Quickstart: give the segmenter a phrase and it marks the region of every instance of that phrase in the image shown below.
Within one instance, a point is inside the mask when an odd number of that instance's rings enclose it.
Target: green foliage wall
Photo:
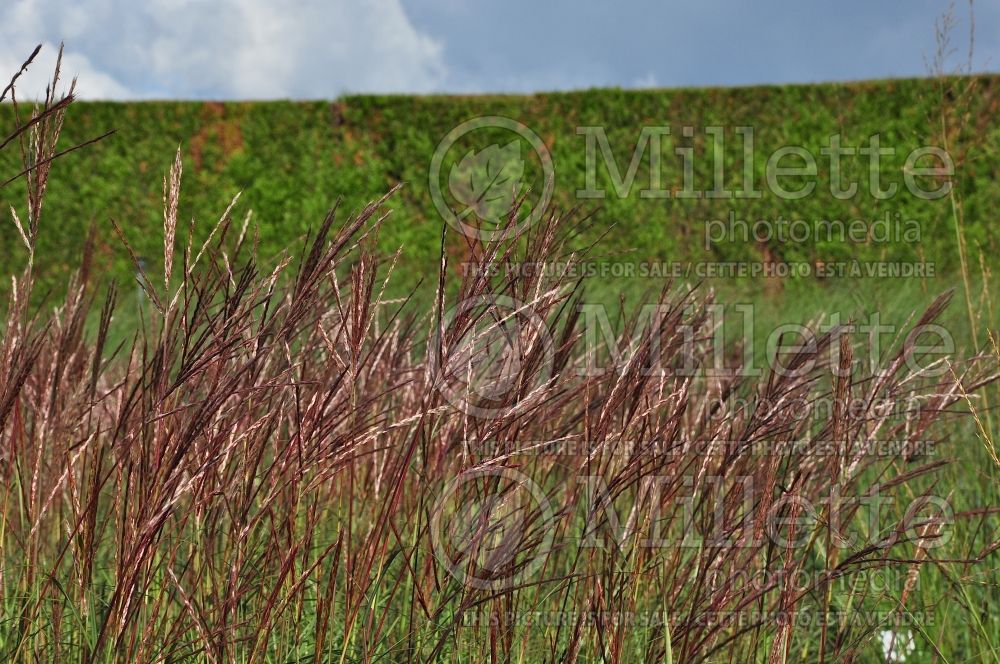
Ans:
[[[626,168],[643,125],[671,125],[673,144],[695,148],[695,177],[702,190],[712,186],[712,148],[704,128],[712,124],[726,127],[725,171],[727,184],[738,189],[744,161],[733,128],[754,126],[756,180],[761,183],[767,155],[783,145],[801,145],[818,157],[832,133],[841,133],[843,145],[862,146],[875,133],[898,153],[883,160],[884,181],[902,184],[900,174],[908,151],[918,146],[940,144],[941,102],[964,105],[949,121],[948,147],[958,163],[956,174],[971,255],[995,256],[1000,244],[993,219],[999,209],[1000,86],[996,77],[981,77],[969,99],[948,99],[959,85],[926,79],[830,85],[648,91],[599,90],[528,96],[448,97],[372,96],[348,97],[332,102],[200,103],[179,102],[79,103],[70,108],[63,140],[65,147],[114,127],[118,134],[56,164],[42,220],[43,231],[37,264],[42,280],[57,290],[64,284],[92,224],[98,240],[98,265],[111,277],[130,280],[132,271],[112,232],[109,217],[118,220],[153,270],[161,260],[162,178],[180,144],[184,161],[181,219],[197,218],[197,232],[205,234],[238,191],[243,190],[236,217],[251,209],[260,228],[260,252],[265,258],[277,254],[316,224],[340,196],[345,216],[397,183],[406,183],[378,240],[387,253],[405,245],[397,286],[433,277],[442,222],[428,192],[428,165],[436,145],[451,128],[476,115],[502,115],[521,121],[540,135],[552,152],[556,173],[554,206],[598,208],[580,245],[614,225],[601,248],[601,256],[629,255],[630,260],[753,260],[761,257],[819,262],[853,259],[934,262],[939,273],[956,269],[957,254],[949,200],[927,201],[906,195],[882,202],[868,195],[867,161],[845,160],[844,175],[859,180],[859,194],[845,201],[830,194],[828,165],[820,159],[815,193],[794,202],[765,193],[759,200],[643,199],[638,192],[649,182],[645,157],[629,197],[614,197],[604,162],[598,162],[598,181],[610,194],[602,201],[578,200],[575,192],[585,186],[586,139],[576,127],[603,125],[622,172]],[[704,220],[726,219],[731,211],[741,219],[876,219],[887,213],[920,223],[920,242],[721,242],[705,246]],[[23,211],[23,186],[16,184],[0,190],[0,256],[7,271],[23,262],[25,254],[8,214],[10,204]],[[681,182],[680,160],[664,152],[663,179],[670,188]],[[11,174],[18,169],[16,148],[0,154],[0,173]],[[460,255],[463,243],[456,233],[448,233],[449,251]],[[2,107],[0,120],[11,127],[11,108]],[[697,128],[692,138],[680,136],[684,124]]]

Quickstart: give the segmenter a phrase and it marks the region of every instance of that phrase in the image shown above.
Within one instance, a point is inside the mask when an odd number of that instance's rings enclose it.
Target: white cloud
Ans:
[[[425,92],[440,89],[447,73],[440,44],[414,28],[398,0],[304,0],[288,4],[264,0],[123,0],[97,0],[76,4],[68,0],[13,0],[0,19],[0,71],[14,72],[36,43],[43,43],[50,60],[39,62],[20,88],[22,97],[42,94],[59,41],[66,40],[63,72],[69,77],[77,74],[82,98],[233,98],[332,97],[344,91],[388,92],[399,91]]]
[[[66,41],[66,77],[79,74],[81,95],[87,98],[330,98],[345,92],[524,92],[622,85],[627,86],[721,85],[800,82],[921,75],[927,73],[921,55],[934,52],[934,20],[942,8],[934,3],[918,3],[904,16],[870,0],[846,0],[835,8],[789,11],[782,0],[739,1],[707,0],[679,5],[643,2],[581,3],[576,0],[507,0],[499,4],[459,0],[0,0],[0,77],[16,68],[36,44],[44,41],[49,59],[28,77],[22,95],[41,94],[59,41]],[[1000,32],[980,29],[975,39],[977,70],[1000,67]],[[977,3],[977,25],[986,27],[1000,21],[1000,3]],[[961,57],[965,51],[967,22],[962,8],[954,36]],[[747,33],[759,36],[732,58],[732,44],[745,42]]]
[[[68,91],[71,79],[75,76],[79,79],[77,85],[77,96],[90,99],[122,99],[134,97],[127,87],[92,64],[88,57],[82,54],[68,52],[64,54],[58,91],[63,92]],[[45,89],[51,82],[59,46],[46,41],[42,45],[42,50],[29,69],[18,79],[16,89],[19,101],[30,102],[44,98]],[[33,49],[35,45],[25,45],[18,57],[12,47],[0,53],[0,88],[6,87],[10,79],[19,69]]]
[[[630,87],[643,89],[648,88],[653,88],[658,87],[657,77],[652,72],[648,72],[643,75],[634,79]]]

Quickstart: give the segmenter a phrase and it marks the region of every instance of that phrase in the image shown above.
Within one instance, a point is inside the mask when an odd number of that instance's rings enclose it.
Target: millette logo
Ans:
[[[502,116],[485,116],[468,120],[451,130],[439,143],[432,157],[429,176],[429,190],[437,211],[452,227],[468,236],[488,240],[501,232],[518,232],[504,224],[517,203],[515,224],[519,232],[539,220],[550,204],[554,185],[554,167],[549,149],[536,133],[520,122]]]

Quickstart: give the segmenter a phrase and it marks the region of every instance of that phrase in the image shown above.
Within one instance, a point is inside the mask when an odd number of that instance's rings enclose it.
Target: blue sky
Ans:
[[[44,43],[46,55],[22,86],[22,96],[39,95],[59,41],[66,42],[65,73],[79,76],[81,97],[96,99],[190,98],[205,99],[331,98],[346,92],[525,92],[603,87],[662,87],[793,83],[926,75],[936,52],[935,22],[951,4],[940,0],[810,2],[778,0],[699,0],[695,2],[528,0],[477,2],[470,0],[287,0],[4,0],[0,12],[0,70],[13,72],[36,43]],[[977,3],[973,70],[1000,71],[1000,2]],[[969,4],[956,2],[950,69],[968,61]]]

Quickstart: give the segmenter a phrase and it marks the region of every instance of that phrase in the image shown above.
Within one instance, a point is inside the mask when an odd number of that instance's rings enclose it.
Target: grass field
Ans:
[[[1,196],[15,208],[0,240],[10,279],[0,352],[0,659],[13,662],[386,662],[391,661],[1000,662],[999,497],[996,278],[990,271],[998,240],[987,210],[997,201],[996,79],[953,79],[838,86],[642,93],[602,91],[534,98],[354,98],[331,104],[81,106],[55,94],[36,109],[4,107],[11,137],[3,146]],[[570,128],[606,122],[628,143],[630,129],[668,112],[674,124],[760,126],[761,151],[786,143],[820,148],[831,125],[858,143],[876,127],[908,149],[939,138],[958,156],[950,195],[930,202],[902,196],[887,205],[920,221],[920,242],[699,242],[700,225],[743,203],[607,197],[602,214],[573,208],[586,158]],[[554,146],[556,211],[523,228],[527,200],[506,205],[489,236],[458,233],[434,215],[425,175],[436,141],[468,114],[517,115]],[[525,265],[621,265],[640,260],[828,263],[852,259],[935,265],[927,278],[676,279],[524,270]],[[740,215],[878,218],[886,206],[863,191],[860,204],[821,194],[796,203],[769,195],[740,207]],[[61,155],[111,127],[116,137]],[[347,200],[331,213],[328,200],[340,192]],[[882,165],[898,173],[899,155]]]

